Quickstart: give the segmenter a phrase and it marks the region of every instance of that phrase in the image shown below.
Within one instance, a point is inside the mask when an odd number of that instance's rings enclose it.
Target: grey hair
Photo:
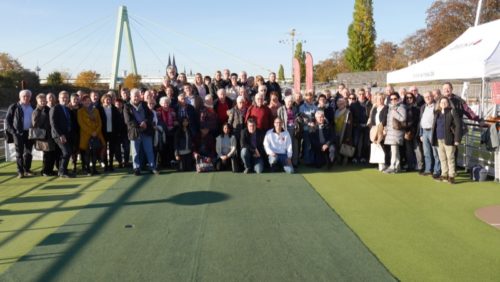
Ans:
[[[19,98],[20,98],[25,95],[27,95],[31,97],[32,96],[32,92],[30,90],[24,89],[26,90],[21,90],[19,93]]]
[[[171,102],[171,99],[169,97],[165,96],[164,96],[160,98],[159,103],[161,105],[166,101],[170,106]]]

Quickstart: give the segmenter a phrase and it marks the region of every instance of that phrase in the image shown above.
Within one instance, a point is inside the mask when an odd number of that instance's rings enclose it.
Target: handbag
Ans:
[[[401,130],[403,127],[402,122],[401,122],[395,118],[393,118],[393,129],[397,130]]]
[[[209,172],[214,170],[214,166],[212,162],[210,162],[208,157],[200,157],[200,158],[196,160],[196,171],[199,172]]]
[[[29,128],[28,133],[28,139],[33,140],[41,139],[45,139],[46,137],[46,130],[43,128]]]
[[[99,139],[100,138],[95,137],[91,137],[89,140],[89,150],[97,150],[101,149],[102,144],[101,143]]]
[[[385,153],[383,149],[382,145],[372,143],[370,149],[371,149],[370,154],[370,158],[369,162],[375,164],[385,163]]]
[[[342,156],[349,157],[349,158],[354,156],[355,151],[355,147],[347,144],[342,144],[340,149],[340,153]]]

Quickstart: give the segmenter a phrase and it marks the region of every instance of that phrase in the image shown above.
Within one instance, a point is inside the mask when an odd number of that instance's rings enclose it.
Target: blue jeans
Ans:
[[[441,167],[439,158],[438,153],[437,146],[432,146],[431,140],[432,138],[432,130],[422,130],[422,139],[424,155],[425,165],[425,170],[424,172],[430,173],[432,169],[432,167],[434,167],[433,171],[432,171],[434,175],[440,175],[441,173]]]
[[[290,174],[294,172],[293,167],[287,162],[288,158],[287,154],[276,154],[276,156],[273,156],[269,155],[269,161],[271,168],[272,169],[277,166],[282,166],[285,172]]]
[[[252,152],[247,149],[248,148],[243,148],[241,151],[241,156],[245,169],[249,169],[250,170],[253,166],[254,171],[257,173],[262,173],[264,168],[262,157],[257,158],[253,156]]]
[[[156,170],[156,165],[154,161],[153,146],[153,140],[151,136],[141,133],[137,139],[131,140],[131,144],[133,163],[133,169],[136,170],[141,168],[141,157],[140,153],[145,154],[148,164],[151,170]],[[142,159],[144,159],[144,156],[142,156]]]

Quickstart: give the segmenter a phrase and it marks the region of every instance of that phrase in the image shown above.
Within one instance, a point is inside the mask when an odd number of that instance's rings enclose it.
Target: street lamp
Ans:
[[[291,44],[292,48],[291,71],[290,76],[292,79],[293,77],[293,64],[295,53],[296,36],[298,35],[295,28],[292,28],[289,33],[288,31],[287,34],[288,35],[291,37],[289,39],[285,39],[279,40],[279,43],[282,44]],[[297,43],[306,43],[306,40],[297,40]]]

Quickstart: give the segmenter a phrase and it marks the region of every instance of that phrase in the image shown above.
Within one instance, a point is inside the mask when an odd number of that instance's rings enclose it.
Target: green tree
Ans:
[[[303,51],[303,47],[302,42],[298,42],[296,45],[295,51],[294,58],[297,58],[300,64],[301,76],[301,83],[304,82],[305,82],[305,51]]]
[[[134,74],[130,73],[125,78],[123,83],[123,87],[130,89],[135,88],[137,88],[141,86],[141,81],[142,77],[139,75]]]
[[[47,85],[52,86],[59,86],[63,84],[65,82],[61,73],[57,71],[54,72],[50,73],[47,77]]]
[[[353,21],[348,28],[349,43],[346,52],[346,60],[352,72],[353,71],[368,71],[373,69],[375,65],[375,51],[376,47],[375,42],[376,36],[375,23],[373,17],[373,11],[372,0],[355,0],[353,17]]]
[[[281,63],[278,71],[278,81],[285,81],[285,79],[284,68],[282,64]]]
[[[75,83],[76,87],[91,88],[95,88],[97,84],[97,82],[100,76],[96,71],[88,70],[89,71],[84,71],[80,72],[76,78]]]

